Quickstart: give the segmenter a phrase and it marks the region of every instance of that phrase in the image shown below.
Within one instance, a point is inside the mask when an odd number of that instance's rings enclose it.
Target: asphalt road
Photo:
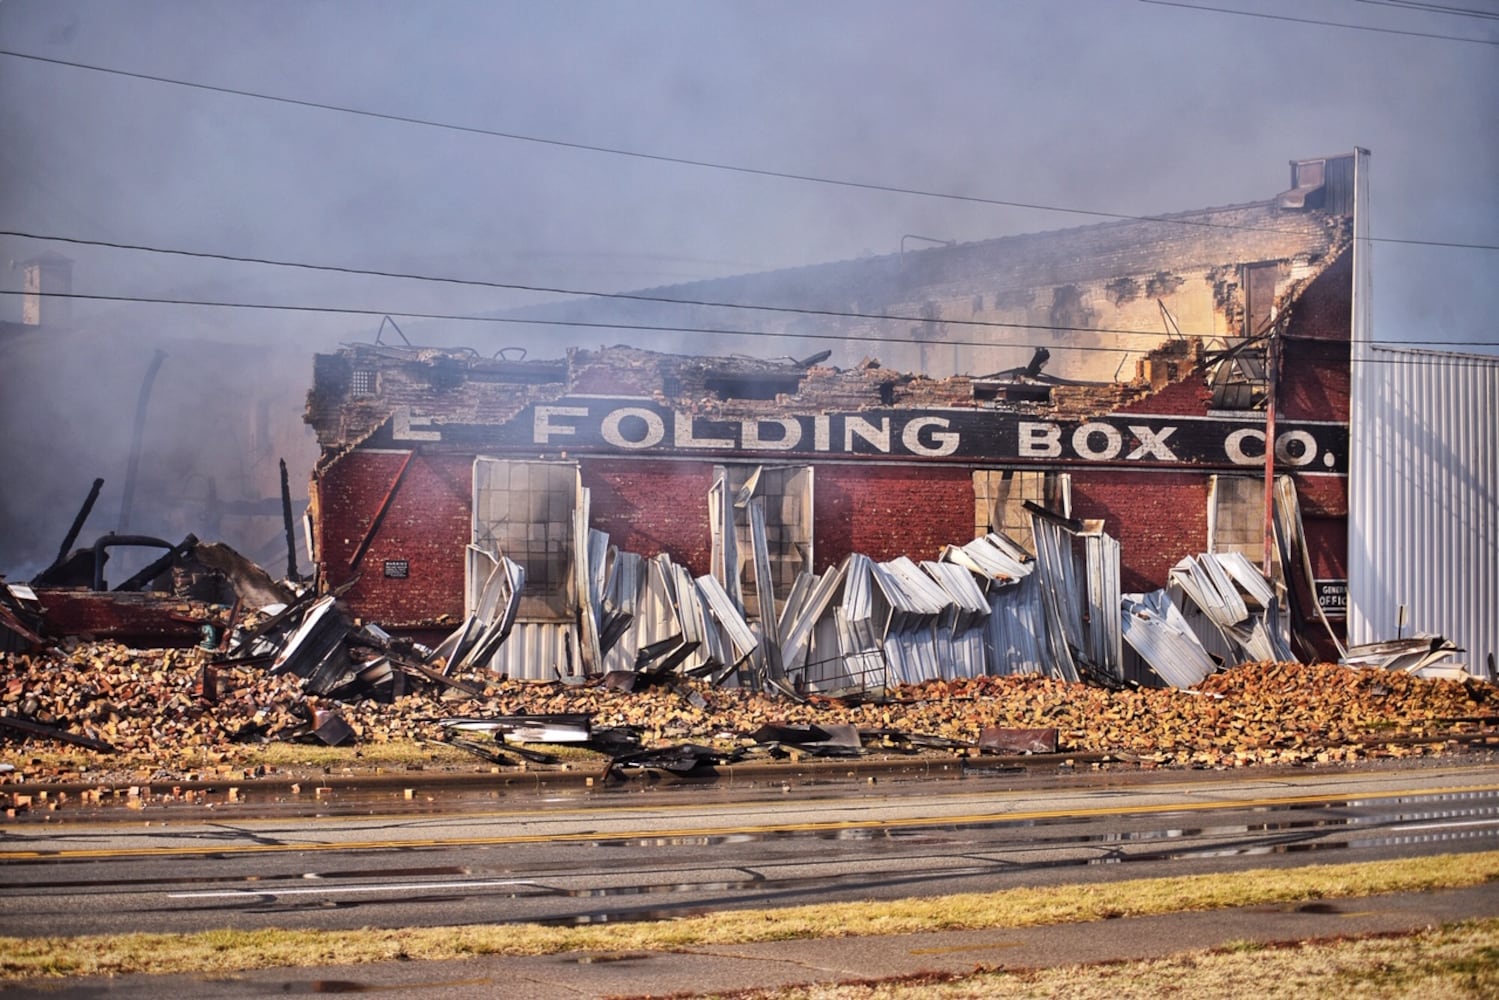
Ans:
[[[1310,773],[1274,776],[1200,775],[1146,783],[1078,783],[1064,787],[1019,787],[1004,777],[893,787],[876,783],[744,790],[709,786],[663,796],[568,797],[487,803],[484,812],[350,817],[154,818],[107,823],[10,825],[0,833],[0,934],[20,936],[270,927],[344,928],[515,922],[577,923],[667,917],[725,909],[996,890],[1010,887],[1494,849],[1499,843],[1499,777],[1491,767],[1443,767],[1361,773]]]

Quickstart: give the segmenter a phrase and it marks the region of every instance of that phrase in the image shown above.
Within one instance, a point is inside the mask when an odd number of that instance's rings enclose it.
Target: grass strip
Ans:
[[[256,968],[340,965],[407,959],[450,959],[484,955],[533,955],[602,950],[670,950],[693,946],[831,937],[884,935],[940,930],[1022,927],[1331,898],[1352,898],[1380,893],[1464,887],[1499,880],[1499,851],[1408,859],[1158,878],[888,901],[809,905],[767,910],[721,912],[678,920],[570,927],[516,924],[336,931],[310,930],[211,930],[182,934],[145,933],[39,938],[0,938],[0,979],[142,973],[219,973]]]
[[[1499,997],[1499,920],[1477,920],[1409,933],[1269,945],[1247,942],[1223,948],[1188,952],[1166,958],[1070,966],[1026,971],[987,971],[956,976],[921,976],[900,980],[751,991],[719,995],[719,1000],[964,1000],[995,997],[1018,998],[1066,997],[1070,1000],[1153,1000],[1160,997],[1229,998],[1252,996],[1285,996],[1305,1000],[1346,1000],[1350,997],[1462,1000]]]

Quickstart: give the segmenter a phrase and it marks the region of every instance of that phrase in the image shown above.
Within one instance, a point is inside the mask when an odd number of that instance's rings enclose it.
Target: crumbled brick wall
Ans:
[[[431,623],[445,615],[455,622],[462,613],[465,547],[471,534],[472,457],[415,453],[357,572],[349,564],[405,460],[405,453],[355,451],[321,471],[314,485],[322,513],[318,559],[328,587],[338,587],[358,573],[361,577],[345,597],[358,614],[389,628]],[[385,560],[406,560],[410,575],[403,580],[384,577]]]
[[[814,484],[815,502],[814,523],[816,572],[836,564],[855,551],[881,562],[904,554],[918,560],[935,558],[943,544],[960,544],[974,537],[972,473],[964,466],[882,466],[829,465],[818,467]]]

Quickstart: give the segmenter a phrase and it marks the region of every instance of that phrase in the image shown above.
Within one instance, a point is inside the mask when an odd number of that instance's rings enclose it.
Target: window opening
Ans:
[[[496,551],[522,565],[526,573],[526,584],[517,616],[528,621],[570,621],[577,605],[571,578],[574,547],[574,513],[577,501],[578,466],[569,462],[518,461],[478,458],[474,466],[473,544],[489,551]]]

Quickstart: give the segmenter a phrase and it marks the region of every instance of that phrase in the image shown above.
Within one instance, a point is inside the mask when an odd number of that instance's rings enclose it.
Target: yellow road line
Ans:
[[[1217,811],[1319,803],[1335,799],[1365,801],[1489,792],[1499,792],[1499,784],[1458,787],[1329,795],[1303,795],[1205,802],[1169,803],[937,816],[753,825],[608,832],[598,831],[498,836],[275,844],[201,845],[107,849],[22,850],[0,852],[0,862],[29,860],[112,859],[173,856],[244,855],[310,852],[387,850],[444,847],[481,847],[570,842],[695,839],[746,834],[831,832],[870,829],[1025,822],[1034,820]]]

